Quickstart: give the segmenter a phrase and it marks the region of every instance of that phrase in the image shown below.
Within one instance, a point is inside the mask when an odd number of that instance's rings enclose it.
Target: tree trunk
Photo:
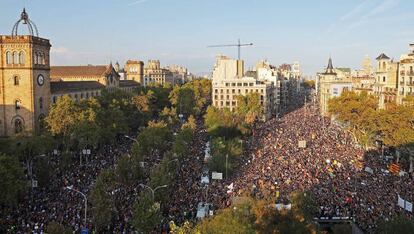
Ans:
[[[409,169],[409,173],[412,173],[413,171],[413,157],[411,151],[409,157],[410,164]]]

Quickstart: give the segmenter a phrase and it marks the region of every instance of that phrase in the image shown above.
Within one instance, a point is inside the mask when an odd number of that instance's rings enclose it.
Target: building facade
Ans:
[[[377,63],[375,75],[376,81],[374,85],[374,95],[378,98],[379,104],[379,108],[384,109],[387,103],[395,103],[396,101],[398,89],[397,83],[398,77],[398,62],[393,61],[386,55],[383,53],[376,58]]]
[[[213,72],[212,87],[213,91],[212,96],[213,106],[220,109],[227,108],[233,111],[237,106],[237,96],[241,95],[244,96],[253,93],[258,93],[260,97],[260,102],[263,107],[263,113],[262,120],[268,119],[275,115],[275,110],[274,85],[270,82],[263,81],[259,80],[255,77],[243,76],[243,66],[244,62],[241,60],[234,60],[224,56],[218,56]]]
[[[141,84],[143,84],[144,80],[144,63],[141,61],[132,60],[128,60],[125,65],[124,69],[125,73],[125,79],[128,80],[132,80],[137,82]]]
[[[51,45],[48,39],[40,38],[37,29],[24,9],[19,20],[14,26],[11,35],[0,35],[0,137],[5,137],[12,136],[25,132],[35,133],[43,128],[43,119],[47,116],[51,104],[55,103],[60,96],[67,95],[76,100],[84,99],[99,96],[104,89],[111,91],[118,89],[122,89],[126,91],[130,91],[139,86],[139,83],[132,80],[120,81],[120,77],[111,64],[107,66],[50,66],[50,51]],[[18,35],[18,28],[20,24],[28,26],[29,35]]]
[[[51,98],[49,69],[50,71],[50,51],[51,45],[49,40],[39,37],[35,27],[29,19],[28,15],[24,9],[21,18],[16,24],[12,34],[8,36],[4,35],[0,36],[0,130],[0,136],[12,136],[20,133],[24,131],[35,131],[41,128],[43,118],[47,115]],[[22,36],[17,34],[17,28],[20,23],[28,25],[31,35]]]
[[[397,87],[398,85],[397,102],[399,104],[403,104],[404,100],[407,96],[413,96],[414,94],[414,44],[410,44],[410,49],[408,54],[405,54],[401,56],[398,70],[398,82]]]
[[[330,99],[340,96],[344,91],[351,91],[352,87],[352,82],[350,78],[345,76],[338,76],[338,74],[334,68],[332,63],[332,59],[330,57],[325,72],[317,74],[317,94],[319,98],[319,105],[320,111],[322,116],[328,116],[329,108],[328,104]]]
[[[173,75],[170,71],[161,67],[160,62],[159,60],[149,60],[145,67],[144,68],[144,85],[146,85],[152,83],[156,83],[162,85],[169,83],[173,85],[175,84],[174,76]]]

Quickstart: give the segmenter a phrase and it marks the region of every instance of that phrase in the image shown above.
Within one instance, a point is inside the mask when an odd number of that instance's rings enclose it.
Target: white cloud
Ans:
[[[375,16],[384,12],[398,5],[400,1],[401,0],[386,0],[373,9],[366,15],[362,18],[369,18]]]
[[[149,0],[136,0],[136,1],[129,3],[128,6],[131,6],[143,3],[147,2]]]
[[[349,19],[351,19],[359,14],[364,11],[365,6],[372,0],[365,0],[360,4],[356,6],[355,7],[340,18],[340,21],[345,21]]]

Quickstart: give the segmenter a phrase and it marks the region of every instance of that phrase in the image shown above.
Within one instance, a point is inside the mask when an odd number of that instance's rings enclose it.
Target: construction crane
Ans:
[[[238,40],[238,44],[234,44],[222,45],[214,45],[208,46],[208,48],[219,47],[238,47],[238,60],[242,59],[241,58],[241,47],[249,46],[253,46],[253,43],[251,43],[241,44],[240,39]]]

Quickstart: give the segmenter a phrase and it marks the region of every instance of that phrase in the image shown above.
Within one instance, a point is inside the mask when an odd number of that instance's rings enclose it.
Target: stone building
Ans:
[[[268,119],[275,115],[275,103],[274,90],[275,88],[272,82],[262,81],[252,76],[243,76],[243,66],[244,62],[241,60],[233,60],[223,56],[218,56],[213,72],[212,87],[213,92],[212,97],[213,106],[219,108],[229,108],[232,112],[237,106],[237,96],[242,95],[246,95],[250,93],[258,93],[260,97],[260,102],[263,107],[263,120]]]
[[[50,66],[50,51],[51,45],[48,39],[40,38],[36,26],[30,19],[24,8],[20,18],[14,26],[11,35],[0,35],[0,137],[11,136],[18,134],[24,131],[31,132],[36,132],[43,128],[43,120],[48,113],[51,103],[56,102],[58,97],[67,95],[77,100],[99,96],[104,89],[111,91],[119,88],[127,91],[131,91],[139,86],[139,83],[132,80],[120,81],[119,75],[111,64],[104,66]],[[18,28],[20,24],[28,26],[29,35],[18,35]]]
[[[332,59],[330,57],[325,72],[317,74],[317,94],[319,98],[319,106],[321,114],[325,116],[328,115],[328,110],[329,112],[328,106],[329,100],[335,97],[339,97],[344,91],[350,91],[352,88],[352,83],[350,78],[345,76],[338,76],[338,74],[334,68],[332,63]]]
[[[144,68],[144,85],[146,85],[152,83],[156,83],[162,85],[169,83],[173,85],[175,84],[175,82],[173,74],[169,70],[162,68],[161,69],[160,61],[158,60],[149,60],[145,67]]]
[[[139,83],[133,80],[121,80],[119,75],[111,64],[107,65],[103,65],[71,66],[54,66],[50,67],[51,88],[52,103],[56,103],[58,97],[65,95],[67,95],[76,100],[86,99],[101,95],[102,90],[114,91],[116,89],[120,89],[128,92],[132,92],[134,88],[139,87]]]
[[[397,87],[398,85],[397,102],[398,104],[402,104],[404,102],[404,98],[411,95],[411,96],[414,95],[414,44],[410,44],[410,50],[408,54],[404,54],[401,56],[398,70],[398,77],[399,75]]]
[[[375,75],[376,81],[373,89],[373,94],[378,97],[379,103],[379,108],[385,108],[386,104],[389,103],[396,102],[396,100],[398,89],[397,85],[398,73],[398,62],[393,61],[386,55],[383,53],[376,58],[377,64]]]
[[[132,60],[128,60],[125,65],[124,69],[125,73],[125,79],[128,80],[132,80],[142,84],[144,83],[144,63],[141,61]]]
[[[51,96],[50,89],[50,78],[49,74],[50,66],[50,51],[51,45],[49,40],[39,37],[36,27],[30,19],[25,10],[22,11],[20,20],[15,25],[12,31],[12,35],[0,35],[0,136],[11,136],[23,132],[24,130],[35,131],[41,128],[43,118],[47,115],[49,108]],[[26,25],[29,29],[30,35],[18,35],[17,30],[20,24]]]

